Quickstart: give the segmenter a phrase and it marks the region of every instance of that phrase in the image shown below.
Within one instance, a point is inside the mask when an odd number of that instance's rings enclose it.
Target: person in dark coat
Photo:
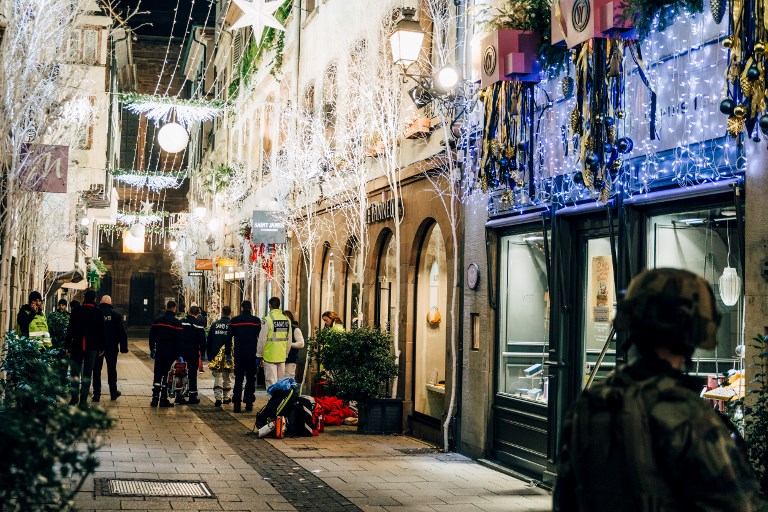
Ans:
[[[231,377],[233,365],[232,354],[232,344],[230,332],[230,321],[231,310],[230,306],[223,306],[221,319],[212,324],[207,337],[207,357],[210,362],[209,367],[212,371],[214,382],[214,395],[216,408],[231,402]]]
[[[68,303],[66,299],[62,298],[58,301],[56,310],[55,310],[47,315],[47,322],[52,343],[54,348],[63,348],[66,332],[69,322],[70,313],[67,309]]]
[[[252,306],[250,301],[242,301],[241,306],[241,314],[233,318],[230,323],[230,333],[234,341],[235,379],[233,394],[233,412],[241,413],[241,401],[245,401],[247,411],[252,411],[255,394],[255,388],[256,370],[258,366],[256,352],[260,330],[262,325],[260,319],[252,314]],[[243,397],[243,380],[245,380],[245,388]]]
[[[188,362],[189,374],[189,401],[185,400],[183,396],[177,394],[175,401],[178,404],[196,404],[200,403],[197,386],[198,374],[198,366],[201,353],[205,353],[206,347],[205,331],[199,320],[200,314],[200,310],[198,306],[191,306],[185,319],[181,321],[183,329],[182,333],[181,352],[182,357]]]
[[[154,320],[150,329],[149,340],[150,357],[154,360],[153,393],[150,407],[173,407],[173,403],[168,400],[168,390],[167,375],[173,363],[180,355],[183,327],[181,323],[176,317],[176,310],[177,306],[175,301],[169,300],[166,305],[166,311]]]
[[[112,298],[108,295],[104,295],[101,299],[98,307],[104,315],[106,335],[106,348],[103,356],[97,357],[94,367],[93,376],[93,402],[99,402],[101,393],[101,376],[103,364],[106,359],[108,382],[111,400],[115,400],[122,394],[117,388],[117,366],[118,352],[126,354],[128,350],[127,335],[122,316],[112,308]]]
[[[103,313],[97,308],[95,302],[96,294],[94,290],[86,289],[84,296],[84,302],[82,306],[72,312],[65,339],[64,348],[70,360],[71,398],[69,405],[75,405],[80,404],[80,408],[88,408],[87,400],[89,393],[94,364],[97,357],[103,354],[106,347],[106,333]]]

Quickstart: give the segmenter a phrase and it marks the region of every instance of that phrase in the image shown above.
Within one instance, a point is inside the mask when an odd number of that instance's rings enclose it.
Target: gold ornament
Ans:
[[[574,109],[571,114],[570,121],[570,125],[571,131],[575,132],[579,132],[581,127],[581,114],[578,109]]]
[[[617,131],[615,125],[607,127],[607,139],[610,145],[615,145],[616,141],[616,135]]]
[[[612,169],[614,170],[620,170],[623,164],[622,160],[618,159],[616,159],[612,164]]]
[[[509,159],[514,158],[516,154],[516,148],[510,145],[506,147],[504,154],[505,157]]]
[[[729,135],[733,138],[737,138],[743,132],[745,128],[745,122],[743,118],[739,118],[734,115],[727,118],[727,131]]]
[[[585,187],[590,188],[592,187],[593,183],[593,173],[589,168],[585,168],[582,172],[583,180]]]
[[[743,94],[748,97],[752,95],[753,91],[753,81],[748,79],[746,73],[741,74],[739,81]],[[735,108],[734,111],[735,113]]]
[[[742,105],[740,104],[735,107],[733,112],[734,116],[740,119],[744,119],[745,118],[747,113],[747,109]]]
[[[488,177],[484,173],[484,175],[480,177],[480,180],[481,190],[483,193],[487,193],[489,186]]]
[[[753,50],[756,56],[757,55],[762,55],[766,53],[766,47],[765,43],[761,42],[757,42],[754,46]]]
[[[617,118],[622,119],[624,119],[626,115],[625,111],[623,110],[617,110],[616,113]]]
[[[512,191],[508,190],[502,194],[500,198],[502,202],[503,203],[507,205],[512,205],[514,202]]]
[[[733,44],[733,42],[732,38],[728,37],[727,36],[724,40],[723,38],[722,44],[724,48],[728,49],[732,48]]]

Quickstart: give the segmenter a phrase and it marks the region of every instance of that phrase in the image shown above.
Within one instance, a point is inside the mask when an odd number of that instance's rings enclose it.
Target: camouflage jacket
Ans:
[[[659,359],[642,359],[630,365],[618,368],[603,382],[582,393],[564,424],[557,478],[553,495],[553,511],[609,511],[668,512],[688,510],[749,512],[754,510],[758,486],[753,472],[747,460],[745,447],[728,420],[718,414],[699,397],[699,383]]]
[[[53,346],[59,348],[63,347],[68,326],[70,317],[68,312],[59,310],[55,310],[47,315],[47,321]]]

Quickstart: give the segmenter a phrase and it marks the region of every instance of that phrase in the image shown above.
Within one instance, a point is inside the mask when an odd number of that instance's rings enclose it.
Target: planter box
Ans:
[[[473,45],[473,77],[477,77],[481,84],[481,88],[485,88],[499,81],[541,82],[541,67],[537,57],[537,52],[541,42],[541,36],[535,33],[509,29],[504,29],[493,32],[482,38],[479,43]]]
[[[634,25],[627,21],[622,21],[624,3],[620,0],[554,0],[551,9],[551,24],[552,44],[564,44],[571,48],[592,38],[605,38],[609,37],[627,39],[635,39]],[[559,4],[560,17],[557,16],[557,8]]]
[[[403,430],[403,399],[398,399],[378,398],[376,399],[370,399],[363,404],[362,402],[358,408],[358,432],[365,434],[401,434]]]

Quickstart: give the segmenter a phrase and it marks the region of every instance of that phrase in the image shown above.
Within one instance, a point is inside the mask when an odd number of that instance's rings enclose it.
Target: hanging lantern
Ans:
[[[175,122],[171,122],[164,125],[158,132],[158,143],[165,152],[170,153],[176,153],[180,152],[186,148],[189,141],[189,135],[183,126]]]
[[[735,305],[739,300],[741,293],[741,278],[736,274],[736,269],[729,267],[725,267],[722,275],[719,279],[719,291],[724,305],[729,307]]]
[[[135,238],[139,238],[143,239],[145,235],[145,227],[142,223],[137,223],[130,227],[130,234]]]

